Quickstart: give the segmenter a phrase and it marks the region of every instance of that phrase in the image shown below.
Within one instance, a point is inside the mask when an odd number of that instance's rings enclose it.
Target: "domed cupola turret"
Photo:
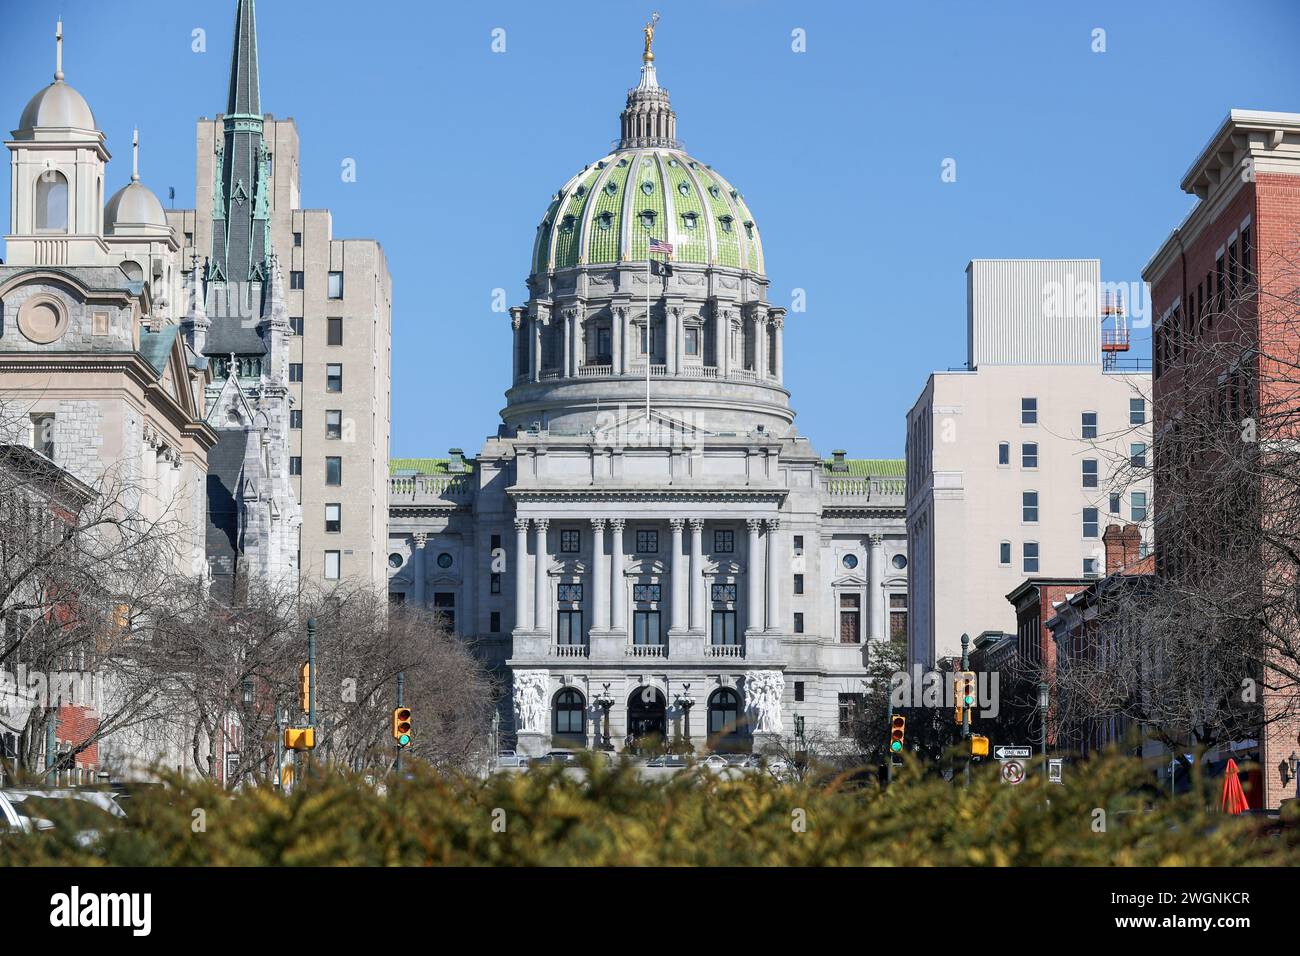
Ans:
[[[43,129],[75,130],[97,132],[94,116],[88,104],[79,92],[65,82],[62,66],[62,25],[60,20],[56,33],[56,68],[53,82],[34,95],[23,111],[15,135],[19,136]]]
[[[614,151],[582,169],[554,194],[535,237],[527,305],[512,309],[514,385],[507,393],[506,430],[538,424],[554,432],[588,431],[619,407],[652,406],[656,414],[722,433],[789,433],[793,420],[782,372],[784,310],[766,302],[767,281],[759,232],[743,195],[717,171],[686,153],[676,138],[676,120],[667,91],[658,84],[652,46],[658,15],[646,24],[640,83],[629,91],[620,118],[621,136]],[[671,269],[651,268],[649,260],[671,247]]]
[[[160,230],[165,232],[169,229],[164,209],[160,201],[152,191],[140,182],[138,162],[138,129],[133,136],[133,167],[130,182],[111,196],[104,209],[104,230],[106,236],[119,235],[139,236]]]

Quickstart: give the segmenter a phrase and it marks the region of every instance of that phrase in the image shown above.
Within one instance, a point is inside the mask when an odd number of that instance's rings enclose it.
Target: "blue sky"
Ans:
[[[840,446],[859,457],[902,456],[905,414],[931,371],[964,361],[965,265],[972,257],[1097,257],[1105,280],[1136,282],[1148,257],[1192,205],[1177,181],[1230,108],[1300,110],[1299,5],[1292,0],[1046,3],[1036,2],[784,3],[749,0],[428,3],[263,0],[258,5],[263,110],[296,119],[301,136],[303,205],[333,209],[336,237],[372,237],[383,242],[394,278],[393,454],[403,456],[474,450],[495,429],[510,371],[508,318],[490,310],[494,288],[522,303],[531,242],[552,191],[609,148],[626,91],[638,78],[641,26],[651,8],[663,13],[655,46],[660,80],[671,92],[686,148],[742,189],[763,235],[775,304],[789,305],[793,289],[806,289],[807,311],[787,321],[785,370],[801,429],[825,456]],[[113,151],[109,191],[129,179],[131,128],[140,125],[142,178],[164,199],[174,185],[177,208],[193,205],[194,120],[224,109],[234,0],[41,0],[0,0],[0,54],[8,81],[0,95],[0,124],[11,130],[27,100],[53,73],[53,20],[64,16],[66,79],[86,96]],[[339,170],[347,157],[356,160],[357,182],[343,183]],[[940,180],[944,159],[956,159],[957,182]],[[493,29],[505,29],[506,53],[491,52]],[[195,28],[206,30],[207,53],[192,52]],[[1092,53],[1093,29],[1105,29],[1105,53]],[[792,52],[794,29],[806,31],[806,53]],[[8,223],[8,190],[2,191],[0,215]]]

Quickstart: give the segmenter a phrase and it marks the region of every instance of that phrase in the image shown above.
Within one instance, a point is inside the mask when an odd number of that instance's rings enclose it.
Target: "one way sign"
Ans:
[[[1009,759],[1027,759],[1032,757],[1032,748],[1027,746],[1008,745],[994,747],[995,758],[1000,760]]]

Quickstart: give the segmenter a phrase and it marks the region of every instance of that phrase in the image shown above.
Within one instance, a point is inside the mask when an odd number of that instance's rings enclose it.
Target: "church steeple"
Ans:
[[[261,117],[254,0],[238,0],[235,23],[233,51],[227,111],[227,115]]]
[[[213,192],[213,244],[209,266],[209,278],[219,282],[262,281],[265,277],[266,261],[270,252],[269,219],[270,154],[263,137],[254,0],[237,0],[227,111],[223,118],[223,138],[218,147],[217,179]]]

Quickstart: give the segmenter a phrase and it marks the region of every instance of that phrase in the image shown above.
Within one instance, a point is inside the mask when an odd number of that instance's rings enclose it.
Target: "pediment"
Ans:
[[[579,559],[566,559],[564,560],[553,560],[548,567],[549,574],[561,576],[572,575],[577,576],[585,574],[588,570],[588,565]]]
[[[667,563],[661,560],[653,558],[644,558],[630,561],[625,568],[624,572],[625,576],[654,575],[662,575],[667,573],[668,569]]]
[[[602,425],[592,430],[593,436],[599,443],[626,444],[647,442],[651,445],[673,444],[682,440],[694,441],[704,437],[714,437],[715,433],[651,409],[648,418],[645,409],[635,410],[611,423]]]
[[[832,586],[837,587],[865,587],[867,584],[865,577],[860,574],[854,573],[841,576],[832,581]]]
[[[704,573],[711,575],[738,575],[744,572],[744,567],[738,562],[728,559],[720,559],[722,560],[708,561],[705,562]]]

